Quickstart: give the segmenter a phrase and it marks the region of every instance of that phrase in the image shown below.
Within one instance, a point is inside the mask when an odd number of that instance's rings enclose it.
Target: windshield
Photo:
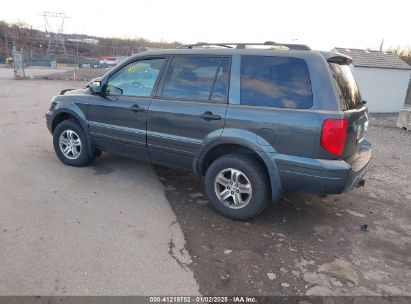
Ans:
[[[357,108],[362,106],[362,100],[358,88],[357,84],[349,66],[335,63],[330,63],[330,68],[333,76],[334,84],[336,90],[339,97],[340,102],[342,110],[348,110]]]

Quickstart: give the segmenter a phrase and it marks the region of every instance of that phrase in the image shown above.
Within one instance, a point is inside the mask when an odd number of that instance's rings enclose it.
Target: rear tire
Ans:
[[[86,136],[81,126],[74,120],[64,120],[58,124],[53,133],[53,144],[55,152],[58,157],[64,164],[72,166],[80,167],[87,166],[95,157],[95,152],[93,155],[89,155]]]
[[[265,170],[262,167],[259,162],[250,156],[237,154],[228,154],[220,157],[211,164],[207,170],[205,177],[205,190],[212,206],[221,214],[229,218],[237,220],[246,220],[254,217],[260,214],[266,207],[268,203],[269,187],[269,180]]]

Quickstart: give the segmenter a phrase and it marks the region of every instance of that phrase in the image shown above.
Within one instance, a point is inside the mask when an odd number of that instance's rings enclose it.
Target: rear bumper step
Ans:
[[[336,194],[349,191],[358,186],[363,186],[365,183],[364,177],[367,173],[371,157],[371,146],[367,141],[363,141],[361,149],[357,156],[351,159],[347,162],[343,160],[329,160],[313,159],[277,154],[273,154],[272,157],[277,166],[281,180],[283,191],[288,192],[303,192],[327,194]]]

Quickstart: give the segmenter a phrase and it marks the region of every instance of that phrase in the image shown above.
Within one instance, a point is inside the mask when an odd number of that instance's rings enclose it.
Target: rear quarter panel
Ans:
[[[313,158],[334,159],[331,155],[322,149],[319,145],[323,120],[327,118],[342,118],[343,114],[339,107],[338,100],[333,87],[327,61],[321,53],[314,51],[269,51],[266,56],[279,56],[299,58],[305,60],[309,69],[313,98],[313,106],[309,109],[296,109],[240,105],[240,75],[241,55],[233,56],[230,93],[230,103],[227,110],[225,128],[222,134],[223,138],[227,132],[237,129],[249,131],[253,136],[248,136],[247,140],[253,140],[262,151]]]

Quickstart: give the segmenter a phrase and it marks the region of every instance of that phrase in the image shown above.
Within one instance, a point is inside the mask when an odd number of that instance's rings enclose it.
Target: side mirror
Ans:
[[[364,105],[368,103],[367,102],[366,100],[362,100],[362,104]]]
[[[103,91],[103,89],[101,81],[93,81],[88,85],[90,86],[88,86],[91,92],[97,94],[101,94]]]

